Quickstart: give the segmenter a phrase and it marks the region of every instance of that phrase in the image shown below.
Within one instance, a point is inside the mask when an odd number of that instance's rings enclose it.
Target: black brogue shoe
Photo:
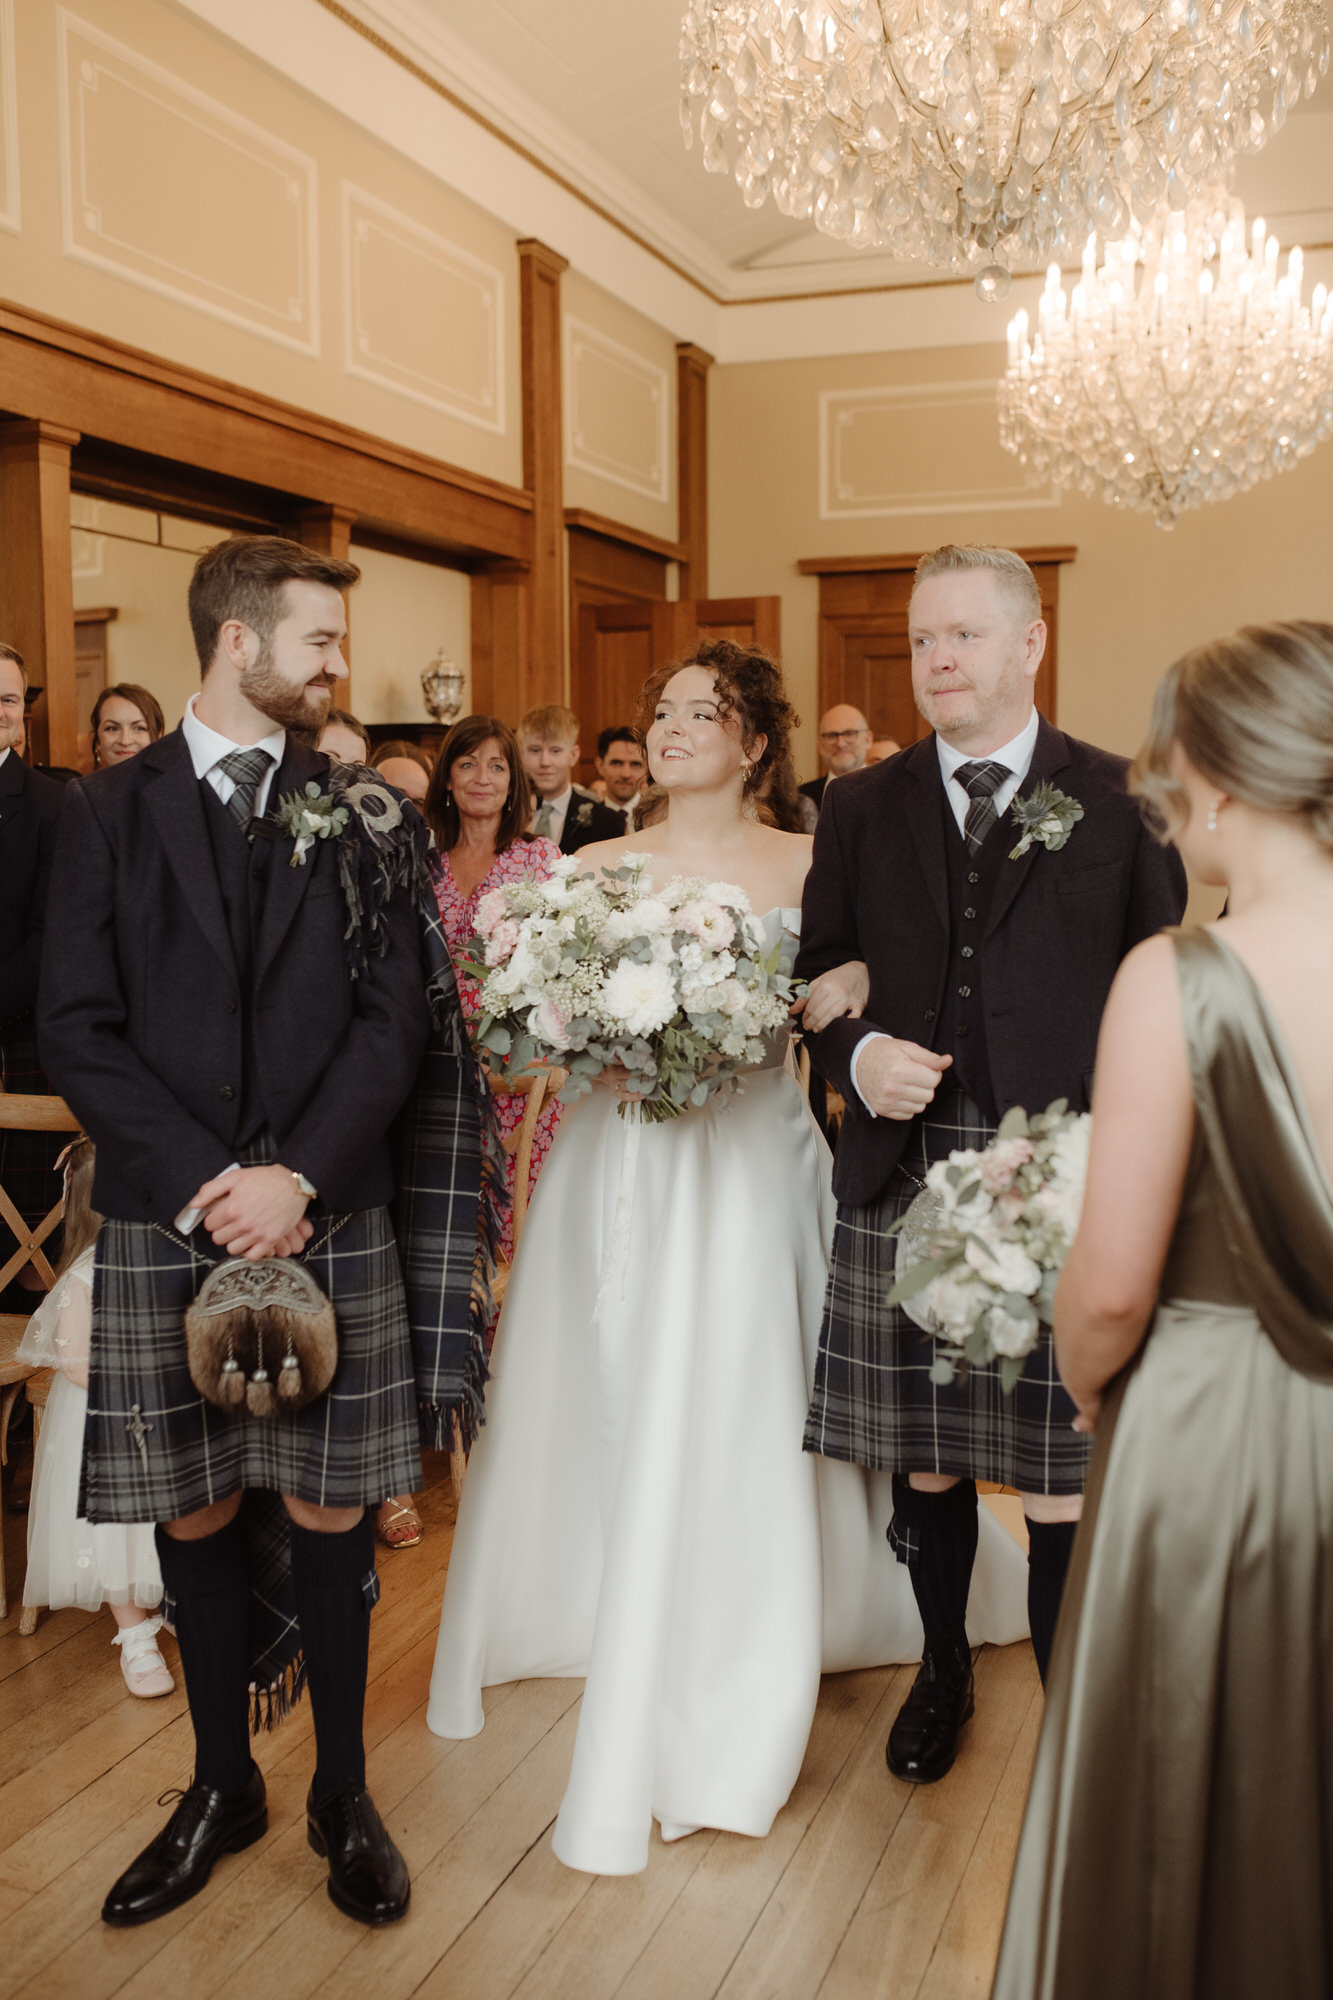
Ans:
[[[316,1804],[313,1784],[307,1801],[308,1843],[329,1865],[328,1895],[334,1904],[347,1915],[371,1926],[392,1923],[405,1915],[410,1896],[410,1881],[405,1861],[386,1830],[366,1789],[345,1787]]]
[[[175,1796],[178,1802],[164,1829],[139,1855],[111,1889],[102,1907],[103,1921],[116,1927],[143,1924],[177,1908],[204,1888],[220,1855],[242,1850],[261,1838],[267,1829],[267,1805],[264,1778],[254,1763],[243,1791],[229,1795],[205,1785],[193,1784],[182,1793],[165,1793],[159,1804]]]
[[[891,1729],[886,1750],[887,1767],[894,1776],[909,1783],[928,1784],[943,1778],[955,1763],[959,1733],[974,1711],[973,1677],[970,1653],[964,1649],[959,1657],[938,1661],[928,1654]]]

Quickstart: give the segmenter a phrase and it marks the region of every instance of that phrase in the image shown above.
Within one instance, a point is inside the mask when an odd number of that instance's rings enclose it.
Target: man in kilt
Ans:
[[[893,1282],[896,1239],[887,1233],[921,1189],[928,1165],[956,1148],[984,1146],[1011,1105],[1041,1110],[1058,1097],[1087,1108],[1100,1016],[1118,963],[1137,942],[1181,918],[1187,889],[1178,857],[1153,839],[1125,788],[1125,761],[1060,733],[1033,708],[1033,685],[1047,639],[1036,581],[1024,561],[1003,548],[946,546],[921,558],[908,616],[916,706],[933,732],[903,752],[828,789],[804,896],[800,975],[809,979],[852,958],[867,962],[870,992],[863,1019],[844,1017],[810,1038],[813,1064],[847,1100],[833,1174],[839,1209],[806,1449],[894,1473],[893,1549],[909,1569],[925,1632],[924,1663],[888,1738],[887,1765],[898,1778],[930,1783],[948,1772],[974,1701],[965,1616],[977,1540],[977,1479],[1019,1489],[1030,1535],[1029,1621],[1043,1680],[1084,1486],[1089,1441],[1071,1429],[1076,1410],[1059,1382],[1048,1330],[1008,1396],[994,1368],[975,1368],[943,1387],[932,1380],[933,1342],[885,1300]],[[1008,809],[1043,784],[1053,787],[1056,824],[1014,859],[1018,833]]]
[[[202,1888],[216,1859],[266,1831],[265,1783],[249,1752],[250,1709],[309,1688],[318,1760],[307,1803],[309,1843],[329,1861],[329,1895],[349,1916],[379,1924],[403,1915],[408,1873],[366,1790],[362,1730],[370,1610],[377,1594],[370,1506],[420,1484],[416,1385],[400,1267],[388,1212],[395,1191],[389,1129],[417,1078],[429,1030],[419,902],[380,820],[424,855],[425,831],[412,809],[358,770],[338,821],[331,795],[344,781],[308,743],[344,674],[345,590],[359,579],[356,567],[272,537],[235,537],[199,557],[188,604],[204,680],[179,729],[130,760],[70,786],[55,866],[40,1004],[42,1060],[98,1147],[94,1201],[100,1215],[82,1507],[91,1521],[154,1521],[196,1736],[194,1776],[167,1825],[109,1892],[102,1915],[110,1924],[140,1924],[175,1907]],[[221,1258],[300,1257],[335,1308],[338,1364],[329,1388],[294,1414],[264,1412],[273,1392],[256,1371],[236,1409],[204,1400],[189,1372],[183,1320],[206,1275]],[[286,1682],[266,1680],[254,1620],[267,1617],[273,1658],[282,1661],[287,1544],[300,1658]]]

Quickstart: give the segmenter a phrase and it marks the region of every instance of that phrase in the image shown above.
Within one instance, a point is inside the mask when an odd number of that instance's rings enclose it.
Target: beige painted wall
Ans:
[[[161,0],[76,0],[66,17],[52,0],[22,0],[15,10],[22,205],[22,233],[0,236],[0,296],[505,481],[521,483],[517,256],[513,231],[322,104],[314,96]]]
[[[187,591],[197,550],[219,540],[219,531],[137,509],[76,497],[72,505],[75,608],[113,606],[118,615],[107,627],[108,682],[127,681],[147,687],[160,700],[168,729],[175,727],[191,694],[199,687],[199,672],[187,613]]]
[[[1246,622],[1291,617],[1333,619],[1333,564],[1329,558],[1329,524],[1333,517],[1333,444],[1325,444],[1297,468],[1234,500],[1188,516],[1168,534],[1149,518],[1069,496],[1050,507],[1023,507],[1024,491],[994,497],[1005,480],[1021,482],[1021,468],[994,444],[994,408],[985,391],[958,386],[997,378],[1005,358],[999,345],[714,368],[710,382],[710,496],[711,586],[715,593],[780,592],[786,668],[804,723],[800,747],[803,776],[815,773],[818,583],[794,570],[801,556],[916,552],[949,540],[1077,546],[1078,558],[1061,571],[1059,722],[1072,733],[1125,754],[1137,748],[1158,675],[1182,649]],[[829,493],[821,513],[821,401],[826,394],[830,433],[823,456],[831,459],[836,419],[844,414],[842,463],[827,465]],[[860,502],[903,510],[852,515]],[[836,490],[839,469],[850,492],[840,500]],[[974,504],[977,492],[991,497],[984,512]]]
[[[671,334],[573,269],[563,277],[565,501],[672,540],[677,536],[676,353]]]
[[[470,585],[464,573],[354,546],[351,558],[361,566],[363,578],[350,597],[354,710],[363,723],[424,723],[429,720],[420,687],[420,674],[442,645],[456,664],[468,671],[470,658]],[[470,710],[470,682],[465,689],[463,714]]]

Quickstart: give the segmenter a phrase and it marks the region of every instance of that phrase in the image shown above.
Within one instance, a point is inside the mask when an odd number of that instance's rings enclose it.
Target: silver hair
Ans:
[[[1033,572],[1024,559],[1013,551],[999,546],[946,544],[922,555],[915,570],[913,593],[926,581],[934,576],[981,569],[989,570],[996,575],[1029,623],[1042,617],[1040,590]]]

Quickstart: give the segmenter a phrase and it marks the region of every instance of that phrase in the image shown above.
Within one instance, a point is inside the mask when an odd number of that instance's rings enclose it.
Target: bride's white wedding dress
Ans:
[[[623,1875],[645,1867],[653,1818],[666,1839],[705,1826],[763,1836],[790,1793],[802,1762],[823,1671],[920,1659],[922,1635],[907,1570],[895,1561],[884,1537],[891,1510],[890,1475],[811,1457],[801,1450],[834,1218],[828,1150],[778,1052],[773,1067],[747,1074],[743,1090],[660,1126],[622,1120],[610,1092],[596,1090],[568,1112],[534,1195],[497,1333],[486,1425],[472,1454],[451,1557],[427,1715],[435,1734],[466,1738],[483,1728],[482,1688],[527,1677],[587,1676],[572,1767],[552,1844],[562,1862],[592,1872]],[[1026,1634],[1026,1559],[985,1507],[968,1621],[973,1641],[1009,1642]],[[771,945],[795,934],[799,911],[773,911],[764,919]]]

